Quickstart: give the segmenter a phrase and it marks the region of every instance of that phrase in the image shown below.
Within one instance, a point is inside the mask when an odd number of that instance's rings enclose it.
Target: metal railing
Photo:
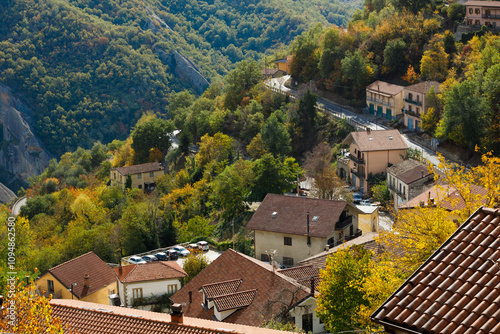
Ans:
[[[352,154],[349,157],[352,161],[360,165],[366,164],[364,163],[366,162],[362,159],[360,159]]]
[[[408,103],[414,104],[420,106],[422,106],[422,103],[420,101],[416,101],[408,98],[404,98],[404,101]]]
[[[365,174],[351,168],[351,173],[357,177],[361,179],[365,179],[366,178]]]

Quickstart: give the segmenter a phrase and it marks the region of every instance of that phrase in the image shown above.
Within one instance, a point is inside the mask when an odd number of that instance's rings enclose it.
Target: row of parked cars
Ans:
[[[209,244],[205,241],[200,241],[195,244],[189,244],[186,248],[182,246],[175,246],[169,249],[164,252],[159,252],[152,255],[145,255],[141,257],[135,255],[130,257],[127,261],[132,264],[141,264],[150,262],[155,261],[162,261],[177,260],[180,256],[185,257],[192,253],[204,252],[209,250]]]

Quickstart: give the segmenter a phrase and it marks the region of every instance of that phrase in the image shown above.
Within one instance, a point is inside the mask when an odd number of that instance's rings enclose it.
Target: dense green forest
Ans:
[[[59,0],[21,0],[0,2],[0,81],[22,95],[33,109],[35,130],[49,149],[58,156],[79,146],[90,148],[95,141],[109,142],[115,138],[125,139],[131,128],[144,112],[149,110],[166,115],[169,97],[174,92],[189,89],[194,92],[193,85],[184,77],[175,74],[170,63],[159,57],[159,53],[170,54],[173,50],[190,59],[209,81],[218,81],[242,59],[260,59],[266,54],[276,57],[296,35],[306,30],[315,22],[344,24],[361,2],[355,1],[347,3],[317,0],[312,7],[308,1],[264,1],[242,2],[219,1],[215,2],[136,0],[123,1]]]

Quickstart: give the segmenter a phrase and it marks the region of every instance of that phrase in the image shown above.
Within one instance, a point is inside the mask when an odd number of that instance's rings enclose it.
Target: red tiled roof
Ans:
[[[319,270],[313,266],[311,265],[306,265],[308,266],[303,266],[295,267],[287,269],[279,270],[280,273],[299,281],[299,280],[308,279],[312,277],[319,276]]]
[[[151,162],[153,163],[148,163],[142,164],[116,168],[117,171],[121,174],[125,176],[130,174],[131,175],[137,174],[139,173],[152,172],[157,171],[164,170],[164,168],[161,163],[155,162]]]
[[[440,92],[440,83],[436,81],[424,81],[426,82],[421,82],[416,84],[405,87],[405,90],[409,90],[420,93],[425,94],[429,91],[431,87],[435,87],[435,92],[438,93]]]
[[[367,88],[366,89],[383,95],[387,95],[392,96],[397,94],[403,91],[404,87],[386,82],[382,81],[377,81],[367,86]]]
[[[390,297],[382,306],[371,315],[372,320],[389,328],[397,328],[413,333],[474,333],[479,334],[500,333],[500,268],[498,264],[500,260],[500,214],[498,209],[480,208]]]
[[[394,130],[379,130],[361,131],[351,132],[342,143],[350,145],[353,141],[358,147],[361,152],[375,151],[400,150],[408,149],[408,147],[398,130],[392,129]]]
[[[258,290],[254,289],[252,290],[243,291],[225,295],[217,296],[213,298],[215,306],[219,312],[227,310],[236,309],[246,307],[250,305],[253,301]]]
[[[447,186],[436,185],[432,188],[417,196],[400,207],[400,208],[404,209],[413,208],[419,206],[422,201],[425,205],[429,205],[428,200],[429,198],[433,198],[435,203],[441,207],[447,210],[451,211],[464,209],[466,206],[466,204],[462,198],[458,193],[455,188]],[[487,195],[487,191],[485,188],[475,185],[470,184],[472,193],[480,195]],[[487,204],[484,201],[483,204]]]
[[[91,251],[78,257],[63,263],[55,267],[51,268],[48,272],[64,285],[68,289],[70,289],[72,283],[76,283],[72,290],[74,295],[78,298],[82,298],[95,292],[115,282],[116,278],[112,268]],[[90,286],[85,286],[84,277],[87,273],[89,276],[88,282]]]
[[[117,278],[123,283],[127,283],[143,281],[162,280],[166,279],[181,278],[187,276],[187,273],[181,268],[177,262],[171,261],[155,261],[144,264],[133,264],[125,266],[113,268]],[[119,272],[121,267],[121,273]]]
[[[289,305],[302,300],[310,294],[310,289],[301,285],[292,279],[278,272],[273,272],[272,266],[230,249],[220,256],[182,288],[171,297],[172,302],[183,304],[184,315],[203,319],[211,319],[214,314],[213,308],[208,310],[203,307],[203,292],[199,292],[202,287],[212,283],[225,282],[229,280],[241,280],[239,291],[257,290],[252,303],[246,307],[239,310],[224,319],[224,323],[242,324],[253,326],[258,326],[282,311],[282,303]],[[190,303],[190,291],[192,300]]]
[[[219,282],[205,285],[201,288],[204,292],[207,298],[213,298],[214,296],[218,296],[230,294],[235,293],[238,289],[242,281],[241,279],[228,280],[230,281]]]
[[[408,159],[400,163],[387,168],[387,173],[392,174],[398,178],[407,185],[415,181],[419,180],[432,174],[433,173],[429,173],[429,170],[426,164],[412,159]]]
[[[74,300],[54,299],[50,301],[52,309],[52,316],[61,319],[63,324],[68,324],[71,329],[75,330],[80,334],[173,334],[225,334],[229,333],[238,334],[284,334],[285,332],[255,327],[245,326],[200,319],[192,318],[184,316],[182,324],[173,322],[170,314],[146,311],[129,308],[98,304]]]
[[[471,6],[486,7],[500,7],[500,3],[496,1],[468,1],[463,5],[467,6]]]
[[[307,212],[309,212],[310,234],[313,237],[327,237],[335,227],[347,203],[342,201],[308,198],[303,197],[268,194],[255,213],[247,225],[248,229],[291,234],[300,235],[307,235]],[[315,216],[319,218],[315,222],[314,218]],[[276,212],[275,216],[272,215]]]

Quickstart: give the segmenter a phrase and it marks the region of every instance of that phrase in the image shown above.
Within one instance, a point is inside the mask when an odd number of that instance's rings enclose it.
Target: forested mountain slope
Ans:
[[[173,70],[178,59],[171,58],[176,52],[189,59],[183,64],[199,70],[209,81],[228,72],[235,62],[248,57],[257,59],[263,56],[267,48],[278,48],[290,42],[295,36],[318,22],[344,24],[355,8],[360,6],[360,0],[347,3],[320,0],[310,1],[272,0],[236,2],[232,1],[200,2],[192,0],[182,1],[132,0],[125,1],[63,0],[12,0],[0,3],[0,81],[26,98],[34,111],[33,124],[37,134],[54,154],[59,155],[78,146],[89,147],[97,140],[107,142],[116,138],[123,138],[144,111],[165,112],[170,93],[185,89],[198,90],[195,84]]]

